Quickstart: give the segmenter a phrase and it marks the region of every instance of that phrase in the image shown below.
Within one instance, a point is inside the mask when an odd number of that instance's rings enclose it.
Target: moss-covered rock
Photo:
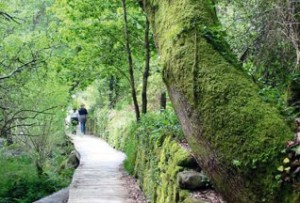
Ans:
[[[71,168],[75,169],[79,166],[80,160],[79,161],[78,156],[76,152],[77,151],[72,151],[68,157],[66,165],[66,168]]]
[[[200,173],[195,171],[185,171],[178,173],[177,178],[178,183],[180,187],[180,188],[185,189],[195,190],[196,189],[207,189],[210,185],[209,179],[205,176],[203,172]]]

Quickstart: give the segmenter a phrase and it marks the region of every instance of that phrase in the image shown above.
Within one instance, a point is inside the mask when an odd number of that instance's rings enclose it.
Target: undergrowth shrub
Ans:
[[[89,111],[89,116],[87,124],[87,129],[90,134],[99,135],[101,135],[102,138],[106,138],[107,134],[107,130],[109,118],[109,109],[105,108],[94,108],[90,110]]]
[[[124,143],[125,147],[124,148],[124,152],[125,152],[127,157],[125,161],[124,162],[124,166],[127,172],[128,171],[132,176],[134,172],[134,168],[137,154],[137,147],[138,141],[135,132],[138,126],[135,122],[131,124],[128,136],[125,142]]]
[[[71,180],[74,169],[68,168],[61,169],[61,164],[65,162],[70,150],[68,146],[56,147],[47,161],[43,169],[44,173],[42,175],[38,175],[33,159],[27,154],[23,152],[21,155],[12,155],[8,153],[10,149],[4,148],[0,150],[0,157],[0,203],[30,203],[44,197],[69,185]]]

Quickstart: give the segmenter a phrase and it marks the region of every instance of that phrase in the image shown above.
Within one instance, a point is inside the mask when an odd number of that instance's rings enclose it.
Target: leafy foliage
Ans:
[[[275,0],[273,1],[234,1],[220,0],[217,6],[217,13],[222,25],[222,30],[227,32],[225,36],[232,49],[242,63],[245,69],[255,82],[260,85],[262,89],[267,89],[280,94],[278,102],[279,104],[282,98],[289,92],[294,91],[290,88],[290,84],[298,77],[299,73],[298,65],[299,63],[299,35],[299,18],[297,18],[299,11],[299,3],[295,1],[292,2]],[[294,106],[298,109],[298,97],[294,97],[292,92],[284,101],[285,105]],[[296,117],[297,112],[290,111],[288,116]],[[279,106],[282,110],[283,105]],[[287,102],[291,100],[294,102]]]
[[[0,183],[0,203],[23,203],[32,202],[41,198],[56,191],[60,188],[65,187],[69,184],[72,173],[71,169],[60,174],[58,170],[52,167],[59,163],[53,160],[52,161],[53,166],[49,165],[45,170],[45,174],[43,176],[39,176],[35,168],[34,164],[29,156],[25,155],[13,157],[7,157],[3,155],[4,151],[2,150],[0,161],[1,166],[0,173],[1,182]],[[61,155],[56,154],[54,159],[61,159]]]
[[[62,155],[70,153],[68,148],[62,150],[57,146],[64,143],[64,126],[65,110],[69,97],[68,93],[69,85],[58,73],[57,61],[61,56],[61,44],[57,35],[57,19],[48,13],[48,9],[54,4],[53,0],[36,1],[32,0],[26,2],[19,0],[15,1],[0,1],[0,112],[0,137],[7,140],[10,146],[1,148],[3,154],[10,153],[12,146],[22,153],[14,156],[1,156],[1,202],[31,202],[67,185],[71,177],[72,170],[66,169],[59,171],[62,163],[67,157]]]

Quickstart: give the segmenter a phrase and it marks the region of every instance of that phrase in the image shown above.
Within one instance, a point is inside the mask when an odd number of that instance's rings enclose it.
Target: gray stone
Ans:
[[[195,171],[184,171],[179,173],[178,172],[177,178],[180,188],[185,189],[193,190],[198,189],[205,189],[211,186],[209,179],[201,171],[200,173]]]
[[[72,151],[69,156],[67,162],[67,168],[74,168],[74,169],[78,167],[80,162],[77,155],[76,151]]]
[[[7,139],[0,138],[0,148],[3,148],[5,146],[6,140]]]

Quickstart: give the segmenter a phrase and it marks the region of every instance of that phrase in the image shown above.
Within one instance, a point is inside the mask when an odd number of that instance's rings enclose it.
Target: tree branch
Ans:
[[[20,24],[20,22],[19,22],[15,19],[19,19],[18,18],[11,15],[5,12],[1,11],[0,12],[0,16],[4,17],[4,19],[8,21],[12,21],[18,24]]]
[[[35,63],[37,61],[35,59],[31,60],[31,61],[24,64],[20,66],[10,73],[6,75],[0,76],[0,80],[8,79],[9,78],[15,75],[16,74],[21,72],[28,66]]]

